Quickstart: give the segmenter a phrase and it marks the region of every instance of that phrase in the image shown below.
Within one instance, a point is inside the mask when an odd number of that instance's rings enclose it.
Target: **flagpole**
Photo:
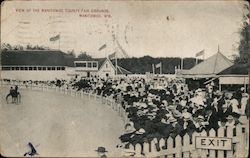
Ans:
[[[116,68],[116,76],[117,74],[117,54],[116,56],[117,53],[115,51],[115,56]]]
[[[60,37],[61,39],[60,35],[61,36],[59,31],[59,51],[60,49]]]
[[[162,74],[162,63],[160,63],[160,74]]]
[[[152,64],[152,68],[153,74],[155,74],[154,69],[154,64]]]
[[[181,71],[183,68],[183,58],[181,56]]]

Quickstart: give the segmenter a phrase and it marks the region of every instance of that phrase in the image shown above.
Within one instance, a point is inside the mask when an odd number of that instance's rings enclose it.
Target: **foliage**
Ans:
[[[143,56],[145,57],[135,58],[130,58],[118,59],[118,65],[128,70],[133,73],[140,74],[144,74],[147,72],[151,72],[152,74],[152,64],[156,65],[157,64],[161,62],[162,64],[162,73],[167,74],[174,74],[175,72],[175,68],[178,68],[178,66],[180,67],[181,62],[181,58],[173,57],[168,57],[162,58],[164,57],[158,58],[154,58],[150,56]],[[196,60],[195,58],[184,58],[183,63],[183,69],[188,69],[192,68],[195,64]],[[159,69],[155,69],[155,73],[158,74],[160,73],[160,69],[158,68]]]
[[[82,50],[79,55],[78,54],[77,58],[85,60],[89,60],[92,59],[92,56],[88,55],[86,52],[82,52]]]
[[[247,14],[245,14],[243,13],[243,17],[242,21],[243,23],[240,29],[240,40],[238,48],[239,54],[239,56],[235,56],[235,62],[238,63],[246,63],[248,62],[249,48],[249,15],[250,17],[249,10],[249,5],[245,4],[244,5],[243,9],[244,8],[243,12],[245,11],[247,11]]]

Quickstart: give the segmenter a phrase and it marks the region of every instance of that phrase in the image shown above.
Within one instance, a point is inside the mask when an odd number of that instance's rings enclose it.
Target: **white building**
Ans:
[[[55,51],[41,50],[38,51],[32,50],[28,51],[8,51],[1,54],[1,78],[4,79],[29,80],[45,80],[64,79],[68,79],[76,77],[82,77],[99,76],[103,78],[108,77],[112,77],[116,75],[116,66],[107,58],[84,60],[77,58],[73,58],[67,59],[67,54],[59,51]],[[117,66],[117,75],[123,75],[132,74],[129,71]]]

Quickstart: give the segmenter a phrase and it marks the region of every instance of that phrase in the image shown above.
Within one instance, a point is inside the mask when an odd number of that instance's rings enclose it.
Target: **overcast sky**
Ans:
[[[227,57],[238,52],[235,48],[239,39],[239,34],[237,33],[242,23],[243,7],[243,1],[232,1],[228,2],[224,1],[203,1],[199,2],[195,1],[180,2],[170,1],[160,1],[156,2],[150,1],[65,1],[7,1],[2,5],[1,30],[1,42],[24,45],[28,43],[48,46],[55,49],[59,48],[59,40],[54,42],[48,41],[51,37],[56,36],[60,31],[60,49],[65,51],[74,49],[75,52],[84,51],[95,57],[103,57],[116,51],[121,52],[121,48],[131,57],[138,57],[148,55],[155,57],[194,57],[196,53],[204,49],[206,58],[216,53],[219,45],[222,53]],[[110,13],[98,13],[101,17],[96,18],[84,17],[80,17],[80,14],[98,14],[96,13],[68,12],[64,9],[86,9],[106,9]],[[63,12],[41,12],[41,9],[63,9]],[[107,47],[98,52],[98,49],[105,43]],[[113,18],[103,18],[104,14],[109,14]],[[17,12],[16,9],[25,9],[26,12]],[[113,40],[113,33],[119,44]],[[34,12],[33,9],[39,9],[39,12]],[[26,9],[32,9],[28,13]]]

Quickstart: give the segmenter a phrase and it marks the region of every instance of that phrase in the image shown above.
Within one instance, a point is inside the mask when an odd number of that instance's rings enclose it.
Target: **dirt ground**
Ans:
[[[0,109],[0,146],[1,154],[5,156],[23,156],[23,154],[29,150],[27,143],[30,142],[34,145],[39,155],[45,157],[50,156],[93,157],[97,156],[97,152],[95,150],[100,146],[104,146],[108,151],[105,155],[115,157],[121,156],[121,151],[115,147],[120,142],[118,137],[123,133],[123,124],[121,119],[116,112],[112,110],[109,106],[101,104],[101,102],[93,100],[89,100],[87,97],[83,98],[75,97],[53,92],[48,92],[34,91],[24,89],[20,89],[22,96],[22,100],[20,104],[6,104],[5,97],[10,87],[0,87],[1,100]]]

